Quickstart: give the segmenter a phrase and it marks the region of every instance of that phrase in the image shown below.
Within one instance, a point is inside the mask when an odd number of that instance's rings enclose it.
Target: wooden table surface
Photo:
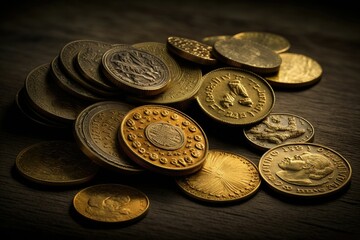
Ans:
[[[352,1],[322,1],[315,5],[310,1],[299,1],[289,4],[284,1],[171,1],[4,1],[1,8],[0,39],[0,118],[1,122],[0,149],[0,235],[20,236],[55,239],[218,239],[354,239],[360,236],[360,160],[359,156],[360,138],[359,128],[360,122],[360,39],[359,22]],[[304,54],[317,60],[323,68],[322,80],[315,85],[302,90],[288,91],[275,89],[276,101],[273,112],[287,112],[304,117],[315,126],[315,142],[331,148],[346,158],[352,167],[353,172],[350,186],[334,196],[311,200],[291,199],[277,195],[263,183],[256,195],[246,201],[224,206],[214,206],[191,200],[180,192],[171,178],[154,174],[146,174],[141,177],[127,177],[104,170],[94,180],[83,185],[65,188],[45,188],[30,183],[18,175],[14,165],[17,154],[26,147],[41,141],[72,138],[72,132],[50,130],[35,124],[21,115],[14,103],[16,93],[21,88],[28,73],[37,66],[51,61],[65,44],[73,40],[88,39],[117,43],[131,44],[149,41],[166,42],[167,36],[180,36],[200,40],[204,37],[218,35],[232,35],[244,31],[266,31],[284,36],[291,44],[289,52]],[[133,224],[125,226],[113,226],[90,224],[81,220],[71,207],[74,195],[81,189],[97,183],[120,183],[136,187],[148,195],[152,205],[145,218]],[[211,148],[218,148],[240,154],[258,164],[261,154],[250,148],[241,136],[241,130],[209,124],[195,103],[187,111],[206,131]]]

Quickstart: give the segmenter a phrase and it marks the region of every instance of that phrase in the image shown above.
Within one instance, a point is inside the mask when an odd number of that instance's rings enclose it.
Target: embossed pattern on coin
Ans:
[[[199,200],[210,202],[232,202],[246,199],[256,193],[261,183],[261,179],[256,165],[244,157],[237,154],[218,150],[209,150],[209,152],[202,169],[195,173],[190,175],[176,178],[177,185],[188,195]]]
[[[88,187],[78,192],[73,199],[73,205],[76,211],[84,217],[97,222],[112,223],[131,223],[144,217],[147,213],[150,206],[150,202],[148,198],[144,193],[137,189],[129,186],[117,184],[100,184]]]
[[[322,145],[311,143],[289,143],[276,146],[263,154],[259,162],[259,169],[261,176],[272,189],[280,193],[288,196],[307,197],[318,197],[332,194],[344,188],[350,182],[352,171],[350,164],[345,158],[335,151],[328,147]]]

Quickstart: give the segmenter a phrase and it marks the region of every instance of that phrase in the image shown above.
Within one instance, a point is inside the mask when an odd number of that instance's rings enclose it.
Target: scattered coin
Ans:
[[[213,46],[214,46],[215,42],[222,40],[226,40],[231,38],[233,36],[231,35],[215,35],[217,36],[212,36],[204,37],[202,40],[202,42],[208,45]]]

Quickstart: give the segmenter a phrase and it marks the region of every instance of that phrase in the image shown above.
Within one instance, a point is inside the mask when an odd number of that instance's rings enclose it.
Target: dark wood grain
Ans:
[[[51,239],[252,239],[354,239],[360,237],[360,162],[359,158],[360,136],[359,130],[360,120],[360,38],[359,23],[352,1],[304,1],[290,4],[283,1],[179,1],[3,1],[0,18],[0,108],[1,133],[0,141],[0,234],[7,236],[45,237]],[[280,34],[291,42],[290,52],[300,53],[316,59],[323,68],[323,77],[318,84],[300,91],[275,90],[276,98],[274,112],[287,112],[302,116],[315,126],[315,142],[329,147],[343,155],[351,164],[353,171],[351,185],[335,196],[309,201],[284,198],[274,193],[263,184],[257,194],[249,200],[234,205],[217,207],[196,202],[180,193],[171,178],[149,174],[139,177],[128,177],[103,170],[98,177],[88,184],[69,188],[47,188],[34,185],[24,180],[13,168],[17,154],[24,148],[40,141],[72,138],[71,132],[46,129],[30,122],[19,113],[14,103],[15,94],[23,86],[26,75],[34,68],[43,63],[49,63],[66,43],[79,39],[88,39],[119,43],[136,43],[150,41],[165,42],[168,35],[181,36],[199,40],[211,35],[232,35],[244,31],[266,31]],[[104,226],[85,222],[77,216],[71,206],[74,195],[85,186],[105,182],[127,184],[138,188],[148,195],[151,205],[148,215],[140,221],[128,226]],[[237,152],[258,164],[261,155],[248,147],[239,130],[214,124],[202,115],[195,103],[187,111],[207,132],[211,148],[216,148]]]

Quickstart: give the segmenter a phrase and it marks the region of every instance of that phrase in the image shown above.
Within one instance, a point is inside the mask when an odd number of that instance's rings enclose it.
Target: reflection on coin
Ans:
[[[105,52],[102,58],[102,65],[104,73],[113,84],[124,90],[137,95],[142,95],[151,96],[156,95],[164,91],[171,79],[169,70],[165,63],[158,57],[154,55],[144,51],[126,46],[118,45]]]
[[[214,36],[204,37],[202,40],[202,42],[208,45],[213,46],[214,46],[215,42],[222,40],[226,40],[231,38],[233,36],[229,35],[216,35],[218,36]]]
[[[290,48],[290,44],[288,40],[282,36],[273,33],[267,32],[240,32],[242,33],[234,34],[233,38],[253,41],[263,45],[269,48],[277,53],[281,53],[286,51]]]
[[[88,181],[94,177],[98,171],[98,166],[94,163],[82,153],[74,142],[62,141],[46,141],[48,142],[43,142],[32,145],[22,150],[17,156],[15,164],[19,172],[27,179],[40,184],[65,186],[79,184]]]
[[[169,51],[182,58],[195,63],[203,65],[213,65],[217,63],[217,61],[212,55],[212,46],[194,40],[180,37],[172,36],[167,38],[167,48]]]
[[[125,114],[134,107],[126,103],[115,101],[103,101],[91,105],[84,109],[78,116],[74,124],[75,128],[74,134],[75,138],[81,149],[86,155],[100,165],[108,168],[126,173],[138,173],[144,170],[136,164],[124,154],[119,151],[119,146],[117,134],[121,122]]]
[[[314,135],[314,128],[311,123],[302,117],[293,114],[285,113],[270,113],[266,118],[257,124],[253,126],[243,129],[243,132],[248,141],[255,147],[261,150],[267,150],[281,144],[287,143],[300,142],[309,142],[313,141]]]
[[[279,70],[277,74],[273,76],[266,76],[267,81],[273,86],[291,88],[302,87],[312,85],[316,83],[321,79],[322,73],[322,69],[319,63],[313,59],[309,57],[302,54],[290,53],[283,53],[279,55],[282,59],[282,63]]]
[[[236,68],[226,67],[213,70],[203,76],[203,82],[196,96],[197,101],[202,110],[209,116],[217,121],[227,124],[243,126],[255,123],[261,121],[269,114],[273,107],[275,102],[275,95],[270,85],[261,77],[251,72]]]
[[[312,143],[289,143],[277,146],[269,150],[263,154],[259,162],[259,169],[261,176],[271,188],[278,192],[288,196],[307,197],[313,197],[329,195],[338,191],[347,185],[351,178],[352,170],[350,164],[345,158],[335,151],[325,146]]]
[[[119,141],[122,148],[130,158],[145,168],[158,173],[173,176],[179,176],[192,173],[200,169],[204,162],[208,149],[208,141],[204,131],[193,119],[176,109],[167,106],[157,105],[143,105],[130,110],[121,123],[119,131]]]
[[[218,150],[209,150],[209,151],[202,169],[195,173],[190,175],[176,178],[176,183],[186,194],[199,200],[210,202],[232,202],[246,199],[256,193],[260,186],[261,180],[257,166],[244,157],[237,154]]]
[[[229,65],[234,67],[238,67],[252,71],[259,74],[265,74],[276,73],[279,69],[281,63],[281,59],[279,55],[267,47],[258,43],[234,38],[232,38],[227,40],[217,41],[214,45],[213,51],[216,58]]]
[[[84,217],[97,222],[112,223],[128,223],[133,222],[142,218],[147,214],[150,204],[148,197],[144,193],[137,189],[132,187],[118,184],[100,184],[98,185],[90,186],[78,192],[73,199],[73,205],[76,211]]]

